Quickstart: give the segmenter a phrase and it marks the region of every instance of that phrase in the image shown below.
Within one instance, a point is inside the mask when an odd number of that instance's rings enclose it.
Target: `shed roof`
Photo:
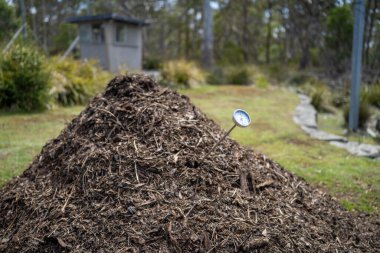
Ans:
[[[150,25],[147,21],[123,16],[113,13],[109,13],[111,14],[90,15],[83,16],[71,17],[67,19],[67,22],[74,23],[83,23],[97,21],[107,21],[112,20],[118,22],[135,25],[142,26]]]

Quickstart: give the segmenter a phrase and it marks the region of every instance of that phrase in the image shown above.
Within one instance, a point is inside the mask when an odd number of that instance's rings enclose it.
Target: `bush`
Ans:
[[[262,74],[257,74],[255,78],[254,77],[255,81],[255,84],[260,88],[264,88],[268,87],[268,86],[270,83],[266,75]]]
[[[319,81],[318,83],[309,86],[311,86],[312,87],[311,92],[310,91],[309,95],[311,98],[311,103],[315,108],[318,112],[330,112],[330,113],[334,112],[334,111],[331,105],[333,99],[333,95],[332,95],[330,90],[326,84],[322,82]]]
[[[314,90],[311,95],[311,103],[317,111],[322,112],[325,107],[324,95],[326,90],[323,88],[318,88]]]
[[[380,84],[375,84],[368,86],[364,87],[363,91],[362,91],[368,102],[370,104],[379,108],[380,108]]]
[[[226,81],[228,84],[245,85],[251,84],[254,82],[253,77],[252,69],[251,69],[247,66],[240,66],[234,67],[236,66],[226,68]]]
[[[333,112],[333,110],[331,106],[332,98],[333,97],[329,88],[324,82],[313,77],[313,78],[306,82],[301,85],[299,85],[297,89],[301,92],[307,95],[311,98],[311,103],[318,112]]]
[[[241,66],[237,66],[219,67],[214,69],[207,77],[207,82],[211,84],[224,84],[245,85],[254,84],[260,88],[266,88],[270,83],[266,75],[258,68],[252,65],[245,65]]]
[[[206,81],[205,74],[195,63],[183,60],[179,60],[175,61],[170,61],[163,64],[162,73],[162,83],[168,86],[181,87],[190,88],[198,85],[205,84]]]
[[[88,61],[80,61],[70,58],[66,58],[64,61],[57,58],[52,58],[50,64],[52,71],[52,76],[51,80],[52,86],[50,93],[57,103],[64,106],[79,105],[87,103],[95,94],[101,91],[112,77],[112,73],[103,70],[98,66],[97,62],[92,60]]]
[[[363,129],[370,118],[371,114],[370,109],[368,102],[362,99],[360,104],[359,111],[359,127]],[[349,105],[346,105],[344,109],[344,119],[346,127],[348,126],[349,118]]]
[[[235,43],[231,42],[226,42],[222,47],[219,56],[218,63],[222,64],[223,65],[243,65],[245,61],[244,58],[244,54],[243,50],[240,46]]]
[[[294,72],[289,78],[287,82],[291,85],[294,86],[299,86],[303,85],[307,83],[315,83],[317,82],[316,78],[312,75],[308,73],[304,72]]]
[[[225,84],[226,82],[225,78],[225,74],[223,68],[217,67],[218,68],[214,68],[214,70],[210,73],[208,73],[206,80],[207,83],[210,84]]]
[[[343,106],[347,105],[348,101],[347,96],[341,95],[343,94],[337,94],[335,92],[331,100],[331,101],[334,106],[338,108],[342,108]]]
[[[250,84],[251,82],[250,74],[247,68],[241,68],[237,67],[235,68],[231,68],[228,74],[227,78],[227,82],[231,84],[240,84],[244,85],[246,84]]]
[[[20,45],[15,45],[6,53],[5,53],[0,61],[0,108],[14,108],[28,111],[45,109],[48,103],[49,77],[49,73],[44,66],[44,57],[38,50]]]
[[[162,65],[162,63],[160,59],[156,58],[149,57],[145,57],[143,63],[143,69],[146,70],[156,70],[161,69]]]
[[[285,66],[283,65],[285,64],[271,64],[269,65],[264,67],[264,69],[267,74],[270,78],[276,80],[274,81],[279,82],[281,83],[289,77],[289,67]]]

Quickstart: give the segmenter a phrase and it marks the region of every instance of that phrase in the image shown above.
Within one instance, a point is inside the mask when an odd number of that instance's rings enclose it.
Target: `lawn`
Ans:
[[[75,115],[79,114],[83,107],[73,107],[69,108],[58,108],[42,113],[23,114],[17,113],[8,113],[0,112],[0,186],[13,177],[20,174],[40,151],[43,145],[49,140],[57,136],[64,127],[66,123],[70,121]]]
[[[322,130],[331,133],[347,137],[349,139],[348,140],[357,142],[375,145],[380,145],[380,139],[378,138],[375,139],[368,135],[364,135],[359,133],[350,133],[350,135],[345,135],[345,130],[346,130],[344,122],[343,113],[342,111],[337,110],[333,113],[322,113],[318,115],[318,127]],[[379,116],[377,111],[373,108],[372,112]]]
[[[298,102],[298,96],[284,88],[270,86],[266,88],[262,88],[239,86],[204,86],[190,90],[179,91],[189,96],[195,104],[201,108],[208,116],[216,121],[225,129],[229,129],[233,124],[231,118],[234,109],[239,108],[247,110],[253,118],[253,124],[247,129],[238,128],[233,131],[232,137],[241,143],[265,154],[272,158],[289,170],[302,177],[315,186],[328,191],[349,209],[376,213],[380,213],[380,162],[352,156],[345,151],[320,141],[310,139],[292,120],[292,113]],[[41,114],[16,114],[4,113],[0,114],[0,184],[3,184],[12,177],[21,173],[40,150],[44,143],[58,134],[68,120],[81,111],[81,106],[71,108],[60,108]]]

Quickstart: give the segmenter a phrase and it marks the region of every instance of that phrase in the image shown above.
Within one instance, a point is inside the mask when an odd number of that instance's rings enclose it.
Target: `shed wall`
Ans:
[[[121,69],[142,70],[142,35],[141,28],[136,26],[126,25],[127,30],[126,34],[127,38],[125,43],[117,43],[115,39],[116,37],[116,25],[114,25],[112,31],[112,44],[110,47],[109,55],[110,65],[110,71],[116,72]]]
[[[102,24],[104,31],[104,40],[102,43],[92,42],[91,37],[81,38],[80,43],[81,59],[96,59],[103,68],[113,72],[117,72],[124,69],[135,70],[142,70],[142,31],[140,26],[122,24],[126,29],[126,40],[122,43],[116,41],[116,26],[121,24],[111,21],[109,21]],[[80,30],[88,31],[91,35],[91,23],[89,24],[80,24]]]

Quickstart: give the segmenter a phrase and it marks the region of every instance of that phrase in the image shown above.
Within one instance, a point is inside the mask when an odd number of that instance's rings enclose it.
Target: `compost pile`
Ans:
[[[41,153],[21,176],[14,179],[0,190],[0,252],[343,252],[375,252],[380,250],[380,225],[377,217],[349,213],[328,195],[311,187],[302,179],[289,173],[276,163],[263,155],[243,147],[228,137],[201,163],[202,158],[225,132],[191,103],[187,97],[158,85],[148,77],[133,75],[117,77],[111,81],[103,94],[94,98],[87,108],[64,129],[58,137],[45,145]]]

